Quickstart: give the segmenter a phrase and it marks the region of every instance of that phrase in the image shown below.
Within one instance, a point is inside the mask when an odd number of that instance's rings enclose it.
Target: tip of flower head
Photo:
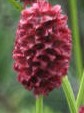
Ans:
[[[25,9],[27,5],[30,5],[38,1],[36,0],[21,0],[19,1],[24,3],[24,7]]]
[[[24,7],[25,9],[27,5],[31,5],[35,3],[39,3],[39,4],[47,1],[45,0],[21,0],[19,1],[24,3]]]

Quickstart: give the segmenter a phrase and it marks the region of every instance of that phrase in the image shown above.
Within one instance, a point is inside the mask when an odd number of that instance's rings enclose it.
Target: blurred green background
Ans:
[[[20,14],[20,12],[13,7],[8,1],[9,0],[0,0],[0,113],[35,113],[35,99],[34,95],[30,92],[26,91],[17,81],[16,79],[17,75],[13,70],[13,65],[12,67],[13,62],[12,57],[12,53],[15,37],[15,33],[18,21]],[[44,98],[44,113],[69,113],[69,110],[64,93],[62,89],[61,87],[60,89],[52,91],[49,96]],[[80,32],[80,37],[81,43],[82,53],[84,53],[84,15],[84,0],[78,0],[78,16]],[[78,91],[79,85],[79,81],[77,76],[77,71],[75,67],[75,62],[73,54],[72,55],[72,59],[70,69],[68,73],[69,77],[69,79],[73,88],[75,96],[76,96]],[[69,5],[68,2],[70,0],[52,0],[51,2],[54,4],[61,4],[62,6],[62,8],[66,14],[70,17]],[[69,21],[69,26],[71,26],[70,19]],[[73,8],[72,10],[74,10]]]

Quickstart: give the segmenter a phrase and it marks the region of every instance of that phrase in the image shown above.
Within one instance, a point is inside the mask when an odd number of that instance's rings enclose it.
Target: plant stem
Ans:
[[[81,79],[81,75],[83,70],[82,55],[80,44],[80,37],[79,32],[78,19],[77,5],[77,0],[69,0],[70,11],[71,19],[72,32],[73,36],[73,43],[74,51],[76,62],[77,69],[78,71],[78,75],[79,79]]]
[[[62,83],[63,90],[65,94],[67,100],[70,110],[71,113],[77,113],[76,104],[75,99],[71,86],[67,77],[67,76],[63,78],[63,85]]]
[[[76,102],[77,106],[78,110],[80,106],[82,102],[82,101],[84,98],[84,71],[83,74],[81,81],[79,90]]]
[[[41,95],[37,97],[36,100],[36,113],[43,113],[43,96]]]
[[[14,7],[20,11],[24,8],[14,0],[8,0]]]

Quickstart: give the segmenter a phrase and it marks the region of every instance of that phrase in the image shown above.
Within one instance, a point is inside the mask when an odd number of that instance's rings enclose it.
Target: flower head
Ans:
[[[15,61],[14,68],[18,73],[18,79],[19,81],[26,89],[31,90],[33,91],[35,95],[41,95],[39,94],[46,95],[52,90],[61,86],[62,78],[63,77],[65,76],[69,67],[69,63],[71,54],[71,48],[72,44],[71,37],[71,32],[67,24],[67,16],[63,14],[62,15],[62,10],[60,5],[53,6],[51,5],[47,2],[40,2],[38,3],[34,3],[32,6],[32,7],[25,9],[21,12],[21,16],[17,30],[16,34],[16,38],[15,45],[13,53],[13,57]]]
[[[79,113],[84,113],[84,106],[81,106],[79,110]]]

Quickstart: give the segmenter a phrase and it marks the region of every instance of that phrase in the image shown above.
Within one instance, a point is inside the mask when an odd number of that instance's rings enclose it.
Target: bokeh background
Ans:
[[[13,70],[13,65],[12,67],[13,62],[12,57],[12,53],[15,37],[15,33],[18,21],[20,16],[20,12],[13,7],[8,1],[9,0],[0,0],[0,113],[35,113],[35,99],[34,95],[30,92],[26,91],[17,81],[17,75]],[[69,110],[65,96],[63,91],[61,87],[60,89],[54,91],[50,93],[50,95],[46,97],[44,97],[44,113],[69,113]],[[82,54],[83,55],[84,51],[84,0],[78,0],[78,21],[80,32],[80,42],[81,46]],[[69,79],[71,83],[75,96],[76,96],[78,91],[79,85],[79,80],[77,75],[77,71],[75,67],[75,61],[73,53],[72,56],[71,65],[68,73]],[[69,17],[70,18],[69,1],[70,0],[51,0],[52,4],[61,4],[64,11]],[[69,21],[68,21],[70,28],[71,26],[71,21],[69,18]],[[82,105],[84,102],[84,101],[81,103]],[[81,57],[83,57],[84,60],[84,56]],[[74,10],[73,8],[72,10]]]

